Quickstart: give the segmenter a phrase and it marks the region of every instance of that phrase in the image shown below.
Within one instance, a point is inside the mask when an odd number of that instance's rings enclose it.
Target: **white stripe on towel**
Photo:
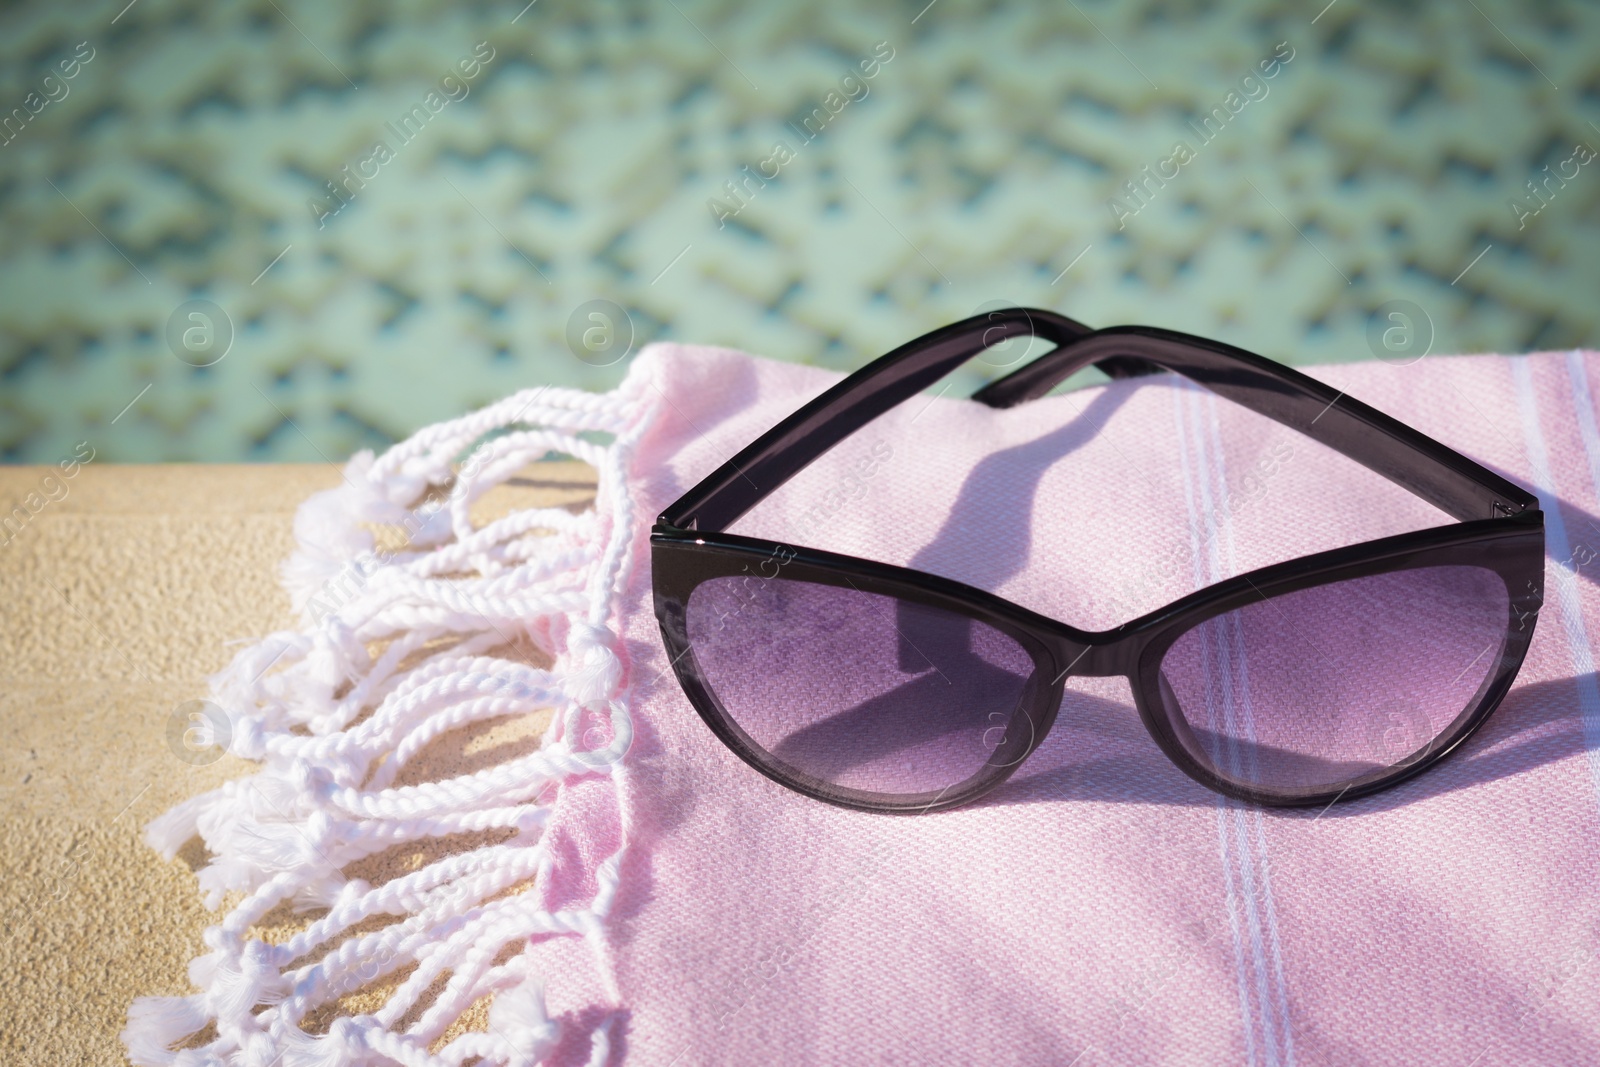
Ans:
[[[1545,515],[1547,556],[1556,561],[1556,566],[1546,566],[1547,586],[1554,584],[1561,623],[1575,674],[1586,753],[1592,781],[1600,792],[1600,688],[1595,679],[1595,663],[1582,611],[1576,576],[1570,565],[1574,555],[1561,509],[1559,490],[1552,471],[1533,386],[1531,364],[1526,356],[1512,358],[1511,367],[1528,460]],[[1584,377],[1581,366],[1573,373],[1575,401],[1588,412],[1586,433],[1584,414],[1580,411],[1578,421],[1592,466],[1595,452],[1590,446],[1595,426],[1586,381],[1578,382]]]
[[[1217,801],[1218,830],[1233,941],[1247,1064],[1293,1067],[1293,1047],[1287,1024],[1286,1005],[1275,910],[1259,811],[1221,796]],[[1199,587],[1227,578],[1233,558],[1231,534],[1217,524],[1215,500],[1225,490],[1226,480],[1215,420],[1215,397],[1186,381],[1173,391],[1180,434],[1180,455],[1190,520],[1193,580]],[[1206,671],[1220,671],[1224,685],[1220,724],[1217,707],[1208,706],[1208,720],[1214,727],[1241,718],[1247,736],[1252,736],[1247,692],[1236,692],[1235,681],[1247,679],[1241,648],[1224,632],[1214,648],[1211,640],[1202,643]],[[1227,566],[1218,550],[1223,535],[1227,536]],[[1230,743],[1231,762],[1238,762],[1238,746]]]

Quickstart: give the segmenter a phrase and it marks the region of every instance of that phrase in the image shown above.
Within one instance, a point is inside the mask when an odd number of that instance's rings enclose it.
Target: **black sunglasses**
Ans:
[[[1230,797],[1270,805],[1323,804],[1387,788],[1437,763],[1473,733],[1502,700],[1524,660],[1542,597],[1544,518],[1535,497],[1439,442],[1288,367],[1220,342],[1134,325],[1095,330],[1047,310],[1008,309],[952,324],[889,352],[797,410],[691,489],[660,516],[651,536],[655,608],[668,657],[687,696],[716,736],[750,765],[783,785],[820,800],[866,810],[912,812],[960,806],[996,788],[1044,741],[1056,717],[1067,675],[1127,677],[1143,724],[1166,755],[1195,780]],[[954,580],[854,557],[722,532],[728,525],[845,437],[992,345],[1030,334],[1056,347],[977,392],[973,399],[1001,409],[1035,399],[1091,363],[1115,379],[1170,370],[1349,456],[1459,519],[1457,523],[1322,552],[1223,580],[1107,632],[1085,632]]]

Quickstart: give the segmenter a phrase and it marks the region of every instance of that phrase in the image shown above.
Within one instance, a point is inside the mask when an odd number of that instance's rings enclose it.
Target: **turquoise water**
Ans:
[[[1600,117],[1600,5],[1463,0],[1447,3],[915,3],[877,6],[704,3],[315,4],[300,0],[216,3],[116,2],[9,7],[0,16],[0,265],[0,447],[11,461],[53,461],[89,440],[99,460],[336,460],[533,383],[610,387],[641,345],[657,339],[706,342],[847,370],[932,327],[1002,304],[1047,306],[1097,326],[1139,321],[1213,336],[1292,363],[1591,345],[1600,333]]]

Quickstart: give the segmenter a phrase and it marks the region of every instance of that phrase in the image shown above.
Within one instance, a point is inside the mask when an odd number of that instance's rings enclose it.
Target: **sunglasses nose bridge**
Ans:
[[[1055,650],[1056,662],[1054,682],[1059,683],[1070,677],[1130,677],[1136,672],[1139,650],[1138,643],[1114,631],[1106,634],[1078,634],[1060,637]]]

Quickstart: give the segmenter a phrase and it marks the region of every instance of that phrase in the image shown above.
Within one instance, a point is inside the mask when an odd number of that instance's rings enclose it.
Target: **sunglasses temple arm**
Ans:
[[[866,424],[935,383],[984,350],[1014,337],[1033,336],[1060,346],[1091,332],[1089,327],[1047,310],[1012,308],[977,316],[932,332],[894,350],[836,384],[769,430],[673,503],[661,515],[662,522],[680,529],[722,530],[828,450]]]
[[[1298,371],[1238,348],[1173,331],[1135,325],[1096,330],[1048,310],[1016,308],[983,314],[930,333],[891,352],[844,379],[768,431],[688,491],[661,514],[661,522],[680,529],[722,530],[847,436],[937,381],[980,352],[1010,338],[1031,334],[1058,347],[975,393],[973,399],[999,409],[1040,397],[1075,372],[1093,364],[1115,379],[1171,370],[1232,401],[1290,427],[1368,467],[1460,519],[1504,517],[1539,507],[1536,497],[1450,448]]]
[[[1228,345],[1154,327],[1126,326],[1103,329],[1072,339],[975,393],[973,400],[1005,409],[1042,396],[1076,372],[1092,364],[1116,378],[1171,370],[1229,400],[1290,427],[1379,473],[1461,520],[1509,516],[1539,505],[1530,493],[1431,438],[1329,386],[1282,364]]]

